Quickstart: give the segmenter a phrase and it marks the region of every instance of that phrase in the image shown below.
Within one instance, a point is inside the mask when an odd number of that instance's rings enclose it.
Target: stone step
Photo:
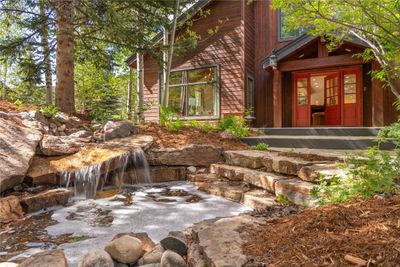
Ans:
[[[237,151],[225,151],[224,154],[226,164],[242,167],[254,169],[258,169],[263,167],[262,159],[270,154],[266,151],[246,150],[239,150]]]
[[[279,204],[276,200],[276,196],[264,190],[258,189],[254,189],[252,190],[244,193],[241,202],[245,205],[250,207],[254,209],[264,209],[271,206],[277,205]]]
[[[278,173],[297,176],[302,167],[323,163],[328,163],[325,161],[316,161],[306,160],[298,157],[282,156],[276,155],[270,154],[272,155],[265,156],[262,160],[263,164],[267,171],[272,171]]]
[[[301,206],[311,206],[315,205],[315,200],[311,196],[312,189],[315,187],[315,184],[297,179],[282,179],[275,182],[275,194],[278,198],[280,195],[287,199],[291,202]]]
[[[227,178],[231,180],[239,180],[243,181],[248,184],[273,192],[275,191],[275,181],[282,179],[287,179],[287,177],[268,172],[267,172],[240,167],[223,164],[212,164],[210,168],[211,173],[221,177]]]
[[[306,181],[316,183],[317,179],[318,179],[323,176],[327,177],[331,177],[336,175],[340,175],[338,176],[344,175],[344,171],[338,168],[337,164],[335,163],[318,163],[311,165],[302,167],[299,171],[298,173],[298,177],[303,180]]]

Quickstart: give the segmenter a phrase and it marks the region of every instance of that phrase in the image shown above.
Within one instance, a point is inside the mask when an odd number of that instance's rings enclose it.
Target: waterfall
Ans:
[[[72,183],[74,187],[74,197],[79,198],[94,198],[97,192],[102,190],[107,183],[111,182],[121,188],[121,186],[148,183],[152,183],[150,175],[148,162],[142,149],[137,149],[137,150],[124,153],[117,157],[108,160],[104,162],[91,165],[80,169],[69,171],[65,171],[60,174],[60,182],[68,188]]]

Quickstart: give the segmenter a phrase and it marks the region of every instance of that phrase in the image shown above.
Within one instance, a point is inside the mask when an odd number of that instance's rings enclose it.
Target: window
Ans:
[[[356,91],[357,82],[356,79],[356,74],[345,74],[344,77],[344,104],[353,104],[357,102]]]
[[[247,105],[246,105],[249,112],[249,115],[254,115],[254,111],[255,103],[254,105],[255,100],[254,95],[254,78],[250,76],[247,76]]]
[[[178,116],[186,118],[217,118],[219,115],[219,72],[217,66],[211,66],[209,67],[201,67],[193,69],[189,69],[173,71],[170,73],[169,88],[168,107],[175,112]]]
[[[287,19],[289,15],[285,13],[281,10],[279,10],[278,13],[278,32],[279,40],[288,40],[293,39],[301,35],[306,31],[302,28],[295,30],[291,30],[289,29],[289,25]]]

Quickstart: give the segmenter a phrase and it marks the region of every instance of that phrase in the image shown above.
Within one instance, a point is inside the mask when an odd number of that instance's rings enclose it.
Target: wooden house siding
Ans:
[[[222,117],[228,114],[243,114],[244,110],[244,69],[243,65],[244,45],[241,5],[242,1],[216,0],[203,9],[212,11],[209,17],[199,19],[194,23],[192,30],[199,34],[202,38],[196,47],[188,51],[183,56],[174,56],[172,64],[172,69],[179,69],[196,67],[208,65],[219,65],[220,71],[220,113]],[[159,116],[158,99],[160,69],[156,61],[146,57],[144,71],[145,79],[144,100],[157,103],[144,113],[146,121],[157,121]],[[208,29],[213,29],[219,25],[219,31],[215,34],[210,36],[207,32]]]

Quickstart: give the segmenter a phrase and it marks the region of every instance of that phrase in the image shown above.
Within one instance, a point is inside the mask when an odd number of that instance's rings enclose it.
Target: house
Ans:
[[[352,56],[366,49],[366,44],[356,39],[344,41],[342,45],[334,51],[328,51],[324,37],[311,37],[301,31],[288,32],[284,26],[284,14],[270,9],[270,0],[255,1],[209,0],[200,0],[191,10],[195,17],[198,10],[210,10],[211,14],[194,22],[191,29],[203,37],[196,47],[173,59],[169,93],[169,106],[184,119],[213,120],[230,115],[242,115],[248,110],[254,110],[254,127],[298,127],[327,126],[379,127],[394,122],[399,115],[392,104],[396,98],[390,91],[382,89],[382,84],[370,78],[370,71],[379,67],[375,62],[364,62],[359,58]],[[144,113],[146,122],[159,120],[160,76],[161,70],[157,61],[146,55],[144,59],[144,100],[155,104]],[[219,31],[211,36],[207,33],[209,29],[219,25]],[[136,65],[134,56],[127,62],[132,68]]]

